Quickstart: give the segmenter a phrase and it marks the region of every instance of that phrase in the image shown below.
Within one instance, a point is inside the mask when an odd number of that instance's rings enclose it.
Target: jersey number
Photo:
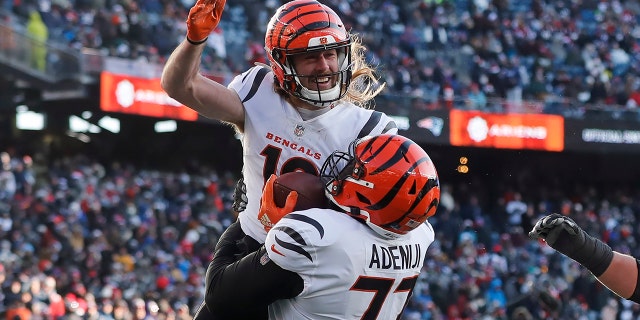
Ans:
[[[263,172],[264,183],[267,181],[271,174],[281,175],[285,173],[296,171],[303,171],[318,176],[319,172],[314,163],[305,158],[299,157],[293,157],[287,160],[282,166],[279,173],[277,173],[277,164],[282,152],[282,149],[271,145],[267,145],[260,154],[265,157]]]
[[[374,292],[374,295],[367,310],[366,310],[361,319],[366,320],[372,319],[377,319],[380,311],[386,299],[394,284],[395,280],[392,278],[386,278],[374,277],[360,276],[349,290],[357,291]],[[402,312],[406,306],[412,294],[413,289],[416,283],[418,276],[403,278],[393,293],[409,292],[402,309],[397,316],[397,320],[401,318]]]

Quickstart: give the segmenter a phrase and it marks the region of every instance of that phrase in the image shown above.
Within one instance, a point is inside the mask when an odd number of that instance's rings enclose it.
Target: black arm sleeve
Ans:
[[[230,249],[232,241],[228,239],[237,239],[241,236],[238,232],[239,224],[236,228],[233,224],[220,239],[214,253],[214,257],[207,270],[205,301],[206,305],[214,319],[220,318],[225,319],[267,319],[266,309],[269,304],[279,299],[293,298],[301,292],[304,286],[302,278],[296,273],[281,268],[268,258],[266,251],[263,246],[241,259],[237,262],[237,245],[233,242],[233,249]]]

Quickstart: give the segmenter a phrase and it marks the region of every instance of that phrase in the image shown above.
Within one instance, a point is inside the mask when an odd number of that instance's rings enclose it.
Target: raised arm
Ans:
[[[167,93],[171,97],[206,117],[234,124],[242,131],[245,113],[242,103],[236,92],[200,74],[200,65],[201,57],[208,35],[218,25],[226,0],[198,0],[191,9],[187,21],[187,37],[172,53],[164,67],[161,79],[161,86]]]
[[[614,251],[605,243],[600,240],[589,235],[570,218],[559,214],[551,214],[540,219],[529,233],[530,237],[536,239],[544,239],[547,244],[559,252],[571,258],[585,267],[606,287],[619,296],[640,304],[639,267],[640,263],[636,258]]]

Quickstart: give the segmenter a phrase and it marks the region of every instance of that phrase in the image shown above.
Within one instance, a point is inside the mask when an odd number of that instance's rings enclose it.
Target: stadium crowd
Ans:
[[[196,163],[175,171],[139,168],[133,165],[114,161],[104,164],[85,156],[49,160],[40,155],[26,155],[10,150],[1,154],[0,190],[0,314],[10,320],[19,319],[188,319],[202,300],[204,273],[217,237],[236,217],[230,207],[235,178],[232,172],[219,172]],[[567,213],[591,234],[599,236],[617,250],[640,256],[637,193],[623,187],[599,189],[594,185],[573,186],[532,183],[530,172],[523,172],[517,184],[498,177],[490,187],[476,179],[458,184],[444,183],[440,211],[430,219],[436,231],[436,240],[429,250],[420,278],[403,319],[631,319],[640,316],[640,306],[614,296],[583,268],[539,242],[526,239],[526,233],[538,218],[550,212]]]
[[[190,319],[195,308],[203,299],[203,278],[217,236],[235,219],[229,209],[231,202],[229,198],[236,180],[229,175],[219,176],[213,171],[163,173],[156,171],[138,170],[130,166],[113,163],[106,167],[83,157],[61,159],[49,164],[37,161],[28,156],[17,157],[3,151],[0,178],[0,286],[0,313],[13,320],[12,315],[22,315],[21,319]]]
[[[326,0],[327,4],[334,8],[343,17],[348,28],[361,37],[368,48],[368,58],[379,67],[380,74],[388,85],[387,94],[409,106],[421,108],[460,107],[486,110],[564,113],[568,115],[581,112],[584,107],[635,111],[640,101],[640,4],[635,1],[506,0],[494,1],[466,0],[421,0],[409,1],[355,0],[346,1]],[[49,0],[3,0],[2,8],[27,25],[33,10],[39,11],[48,29],[49,40],[65,43],[74,48],[95,48],[107,55],[131,59],[141,59],[161,64],[185,35],[185,20],[192,1],[150,0],[131,1]],[[263,40],[266,21],[282,0],[258,1],[228,1],[220,26],[209,38],[202,66],[213,73],[235,74],[256,62],[265,62]]]

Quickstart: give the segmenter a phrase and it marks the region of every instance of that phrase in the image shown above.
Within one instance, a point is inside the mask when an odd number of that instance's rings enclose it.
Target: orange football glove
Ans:
[[[198,0],[190,10],[186,21],[187,25],[187,39],[193,44],[199,44],[204,42],[210,34],[216,27],[219,24],[226,0]]]
[[[276,176],[272,174],[265,184],[259,210],[258,218],[263,225],[265,230],[267,232],[283,217],[289,213],[294,211],[295,206],[297,202],[298,194],[296,191],[291,191],[287,196],[284,207],[280,208],[275,203],[273,191],[273,185],[276,179]]]

